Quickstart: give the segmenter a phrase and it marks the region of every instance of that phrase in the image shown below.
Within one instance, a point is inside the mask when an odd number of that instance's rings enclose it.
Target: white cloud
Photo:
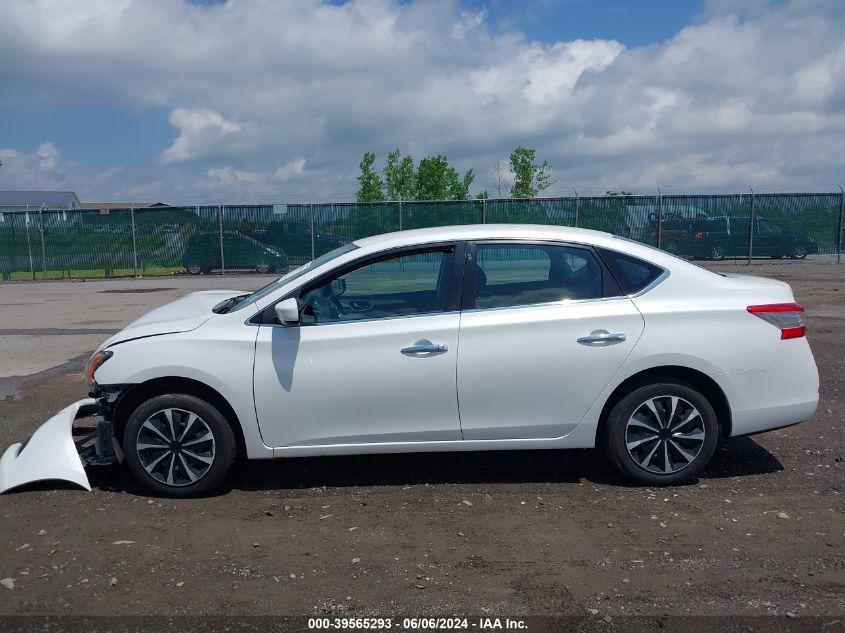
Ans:
[[[213,168],[207,171],[207,175],[211,181],[226,185],[238,185],[243,184],[247,185],[264,184],[266,181],[266,175],[260,172],[254,172],[243,170],[234,169],[230,167],[224,167],[222,168]]]
[[[165,163],[175,163],[192,161],[206,156],[213,150],[233,136],[242,131],[242,125],[228,121],[216,111],[205,109],[198,109],[176,108],[170,113],[169,120],[171,124],[179,129],[180,133],[171,146],[164,150],[160,159]]]
[[[213,194],[229,191],[236,191],[242,194],[254,196],[263,196],[272,195],[278,191],[277,186],[281,183],[287,183],[306,176],[307,172],[305,168],[306,160],[300,156],[275,169],[254,171],[235,168],[230,166],[210,168],[203,177],[199,179],[194,184],[195,191]]]
[[[339,6],[311,0],[284,0],[199,6],[185,2],[125,0],[37,0],[0,4],[0,108],[17,93],[36,98],[61,91],[63,101],[99,99],[126,108],[162,108],[176,131],[155,158],[95,183],[98,192],[144,192],[151,197],[249,195],[338,197],[354,194],[356,167],[363,151],[374,150],[382,157],[396,146],[417,156],[444,152],[460,169],[476,168],[478,188],[497,188],[490,168],[519,144],[537,148],[538,157],[552,163],[557,189],[611,182],[629,187],[655,185],[725,186],[760,179],[783,185],[828,184],[842,179],[845,167],[845,57],[845,6],[833,0],[765,1],[711,0],[699,20],[663,43],[633,49],[608,40],[581,40],[544,44],[528,41],[517,33],[493,34],[484,12],[466,12],[454,1],[400,3],[388,0],[353,0]],[[64,160],[49,148],[32,164],[48,183]],[[77,148],[63,147],[65,154],[76,156]]]
[[[274,178],[281,182],[285,182],[303,176],[305,171],[306,158],[300,157],[290,161],[283,166],[278,168],[274,173]]]
[[[75,165],[62,160],[62,152],[51,142],[44,142],[31,152],[22,151],[11,148],[0,148],[0,160],[3,164],[0,168],[0,189],[27,190],[51,189],[58,190],[70,188],[75,175]]]
[[[54,169],[57,165],[61,157],[61,152],[52,142],[46,142],[39,146],[35,154],[38,160],[40,169],[49,171]]]

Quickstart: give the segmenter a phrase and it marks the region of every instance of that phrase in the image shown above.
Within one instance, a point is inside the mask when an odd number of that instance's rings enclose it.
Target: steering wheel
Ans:
[[[332,318],[336,319],[340,317],[345,315],[344,309],[338,297],[334,295],[329,295],[329,301],[331,308],[332,314]]]
[[[313,316],[316,322],[339,320],[341,313],[339,306],[339,302],[336,302],[336,298],[317,295],[307,297],[306,304],[306,311],[310,308],[310,312]]]

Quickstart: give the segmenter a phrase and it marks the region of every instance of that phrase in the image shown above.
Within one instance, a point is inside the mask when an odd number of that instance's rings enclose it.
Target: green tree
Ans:
[[[474,179],[474,169],[469,169],[460,180],[456,179],[450,184],[449,195],[450,198],[456,200],[465,200],[469,199],[469,189]],[[457,176],[457,172],[453,173]]]
[[[416,185],[417,175],[414,165],[413,158],[409,155],[402,157],[400,150],[396,150],[388,154],[386,164],[383,171],[387,200],[393,201],[398,200],[412,200],[416,198]]]
[[[371,152],[366,152],[363,157],[359,165],[361,173],[357,178],[360,188],[357,194],[357,202],[376,202],[384,200],[384,185],[381,178],[373,168],[375,160],[375,154]]]
[[[544,161],[540,164],[536,163],[536,153],[534,149],[519,146],[510,154],[510,168],[514,175],[514,182],[510,191],[512,197],[517,198],[535,197],[551,185],[551,170],[548,162]]]
[[[417,185],[416,198],[420,200],[466,200],[469,196],[469,188],[474,179],[474,173],[472,169],[468,170],[461,179],[455,168],[449,165],[448,160],[445,156],[439,155],[424,158],[420,160],[417,171]]]
[[[485,199],[489,199],[489,193],[486,189],[476,194],[475,198],[481,200]]]

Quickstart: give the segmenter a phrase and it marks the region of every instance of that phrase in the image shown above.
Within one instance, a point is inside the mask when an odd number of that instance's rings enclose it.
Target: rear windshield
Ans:
[[[628,295],[640,292],[660,276],[665,271],[657,266],[638,258],[609,249],[599,248],[600,255],[618,282],[624,293]]]

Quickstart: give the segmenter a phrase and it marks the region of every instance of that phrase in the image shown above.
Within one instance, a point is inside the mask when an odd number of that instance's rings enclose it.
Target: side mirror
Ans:
[[[290,298],[275,304],[275,311],[280,322],[284,325],[298,324],[300,320],[298,301],[294,298]]]

